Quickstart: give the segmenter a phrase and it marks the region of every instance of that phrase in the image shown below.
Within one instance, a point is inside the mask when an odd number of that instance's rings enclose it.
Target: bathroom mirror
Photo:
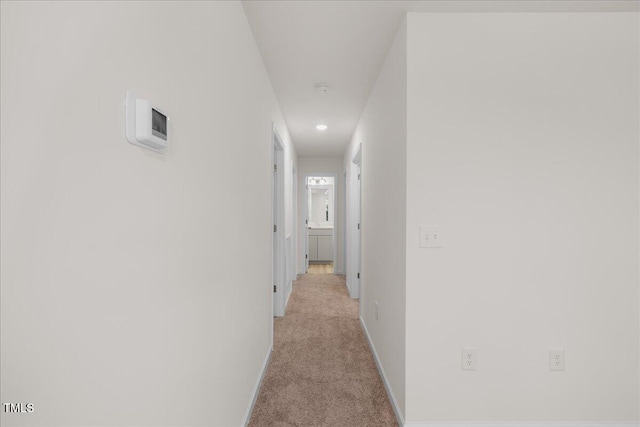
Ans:
[[[328,196],[329,190],[322,188],[314,188],[310,190],[311,196],[311,204],[310,221],[314,223],[329,222],[329,203]]]
[[[310,228],[332,228],[334,220],[334,177],[307,177],[307,186],[308,192],[307,196],[308,208],[308,223]]]

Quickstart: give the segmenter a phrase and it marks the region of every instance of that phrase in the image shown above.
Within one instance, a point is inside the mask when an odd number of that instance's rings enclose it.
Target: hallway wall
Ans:
[[[345,189],[344,174],[342,159],[337,157],[299,157],[297,161],[298,167],[297,172],[298,182],[297,213],[298,217],[297,221],[298,231],[297,236],[298,240],[297,245],[298,249],[297,254],[297,268],[298,274],[305,274],[305,221],[307,214],[305,177],[310,175],[315,176],[330,175],[334,175],[336,179],[335,184],[336,197],[335,212],[335,220],[334,224],[336,240],[337,259],[334,268],[335,274],[344,274],[345,269],[344,254],[344,226],[345,222],[344,193]]]
[[[439,422],[638,422],[638,296],[639,155],[638,16],[634,13],[513,13],[408,14],[407,255],[407,421],[412,423]],[[444,249],[420,249],[417,242],[419,224],[439,225]],[[566,371],[549,372],[548,352],[551,347],[566,348]],[[461,347],[478,348],[478,370],[461,371]]]
[[[361,144],[361,204],[362,208],[360,310],[361,319],[366,327],[390,386],[397,409],[403,414],[405,410],[405,320],[407,315],[405,305],[406,243],[405,239],[406,221],[406,154],[406,71],[407,51],[406,24],[402,23],[398,31],[343,159],[344,165],[349,174],[357,173],[352,160]],[[352,210],[351,190],[347,199]],[[378,315],[376,316],[376,301],[378,305]],[[351,228],[357,224],[348,224]]]
[[[1,284],[1,402],[34,402],[33,414],[0,414],[2,426],[187,425],[235,426],[242,424],[272,339],[271,178],[272,122],[276,123],[286,147],[287,199],[291,199],[291,169],[296,157],[241,4],[232,2],[1,2],[1,10]],[[126,89],[154,102],[170,115],[169,150],[162,156],[131,145],[125,140],[123,100]],[[286,228],[291,231],[292,209],[289,203]]]

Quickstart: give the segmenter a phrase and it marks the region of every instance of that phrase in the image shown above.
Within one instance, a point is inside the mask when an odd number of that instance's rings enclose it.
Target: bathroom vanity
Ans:
[[[309,233],[309,261],[312,262],[316,261],[331,262],[333,259],[332,247],[333,249],[333,228],[312,228],[310,227],[308,231]]]
[[[334,209],[334,177],[308,177],[307,182],[308,224],[307,222],[308,240],[308,261],[318,263],[333,263],[333,255]]]

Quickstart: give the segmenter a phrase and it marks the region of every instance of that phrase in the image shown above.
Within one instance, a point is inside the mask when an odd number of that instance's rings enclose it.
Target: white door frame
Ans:
[[[308,271],[309,259],[308,255],[309,253],[309,233],[308,226],[309,214],[310,192],[308,186],[308,177],[333,177],[333,219],[334,224],[332,232],[332,261],[334,273],[336,272],[337,260],[337,230],[339,225],[337,205],[337,189],[338,182],[337,175],[333,173],[313,173],[304,175],[305,195],[305,204],[306,208],[305,223],[305,265],[306,271]]]
[[[348,255],[349,263],[347,271],[348,290],[352,298],[361,298],[361,280],[360,276],[361,264],[361,233],[362,229],[361,212],[361,169],[362,145],[360,145],[352,159],[350,165],[349,183],[350,189],[350,219],[348,222],[350,228],[347,232],[350,237],[349,257]]]
[[[343,172],[343,181],[344,185],[342,193],[342,210],[341,214],[344,219],[345,223],[342,227],[341,231],[342,241],[342,271],[339,273],[346,275],[348,267],[347,261],[348,257],[347,246],[347,234],[348,232],[347,225],[349,221],[347,217],[347,205],[348,207],[347,198],[347,188],[349,184],[348,177],[346,166]]]
[[[297,219],[298,221],[297,208],[298,190],[297,175],[297,171],[295,167],[292,167],[292,231],[291,240],[292,244],[290,256],[291,262],[291,280],[293,281],[297,280],[297,245],[298,243],[297,238],[298,232],[297,228],[298,226]]]
[[[285,316],[285,291],[286,273],[285,268],[286,258],[286,251],[284,237],[284,146],[275,125],[272,125],[272,198],[273,250],[272,257],[273,279],[272,288],[274,288],[273,297],[273,315],[279,317]]]
[[[305,250],[305,274],[308,272],[310,259],[309,252],[309,224],[310,199],[310,189],[308,185],[308,175],[305,175],[304,180],[305,196],[304,201],[305,199],[305,223],[304,228]]]

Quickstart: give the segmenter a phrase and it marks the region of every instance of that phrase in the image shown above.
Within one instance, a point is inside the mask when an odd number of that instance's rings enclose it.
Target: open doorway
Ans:
[[[348,169],[349,189],[349,217],[347,220],[348,245],[347,276],[347,286],[349,294],[352,298],[360,298],[362,294],[360,284],[361,280],[360,276],[361,264],[360,266],[361,240],[361,145],[353,157]]]
[[[336,251],[335,224],[335,176],[306,176],[307,200],[307,225],[306,229],[307,263],[306,270],[308,274],[334,274],[334,260]]]
[[[286,281],[286,255],[284,229],[284,147],[282,140],[275,127],[273,127],[272,164],[273,168],[272,183],[272,199],[273,237],[272,241],[273,303],[273,315],[277,317],[281,317],[285,315],[286,299],[291,289],[291,284]]]

